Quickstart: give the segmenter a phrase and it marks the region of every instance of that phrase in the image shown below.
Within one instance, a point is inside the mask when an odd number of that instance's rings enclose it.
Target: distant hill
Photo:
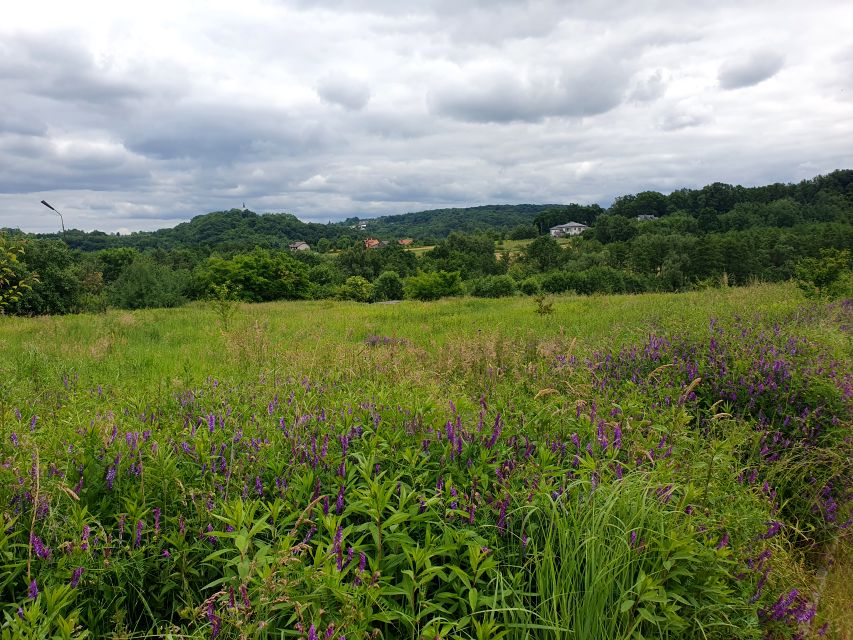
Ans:
[[[235,209],[196,216],[188,222],[151,232],[137,232],[121,236],[97,231],[89,232],[70,230],[64,236],[66,243],[72,248],[88,251],[119,247],[129,247],[141,250],[157,248],[167,250],[183,247],[192,247],[206,250],[241,251],[258,246],[268,248],[284,248],[291,242],[304,241],[313,246],[323,237],[333,242],[343,237],[355,239],[370,236],[386,239],[409,238],[432,241],[441,239],[455,231],[470,233],[494,231],[503,232],[521,224],[532,225],[536,217],[544,212],[559,209],[561,205],[491,205],[466,208],[442,209],[387,216],[360,221],[357,217],[337,223],[324,224],[302,222],[295,215],[284,213],[258,214],[247,210]],[[58,234],[37,234],[43,238],[58,238]],[[359,222],[367,223],[365,228],[359,229]]]
[[[208,213],[171,228],[120,236],[97,231],[89,232],[70,230],[62,237],[70,247],[86,251],[118,247],[166,250],[184,248],[200,251],[242,252],[256,247],[283,248],[293,241],[305,241],[314,247],[322,238],[342,246],[369,235],[384,240],[407,238],[430,243],[443,239],[453,232],[473,233],[484,232],[503,234],[520,225],[536,226],[541,234],[551,226],[572,220],[592,226],[602,213],[629,219],[644,216],[664,217],[675,214],[693,216],[704,230],[740,228],[762,222],[771,226],[789,226],[797,222],[839,220],[849,223],[853,189],[853,170],[838,170],[794,184],[775,184],[753,187],[714,183],[699,189],[680,189],[667,194],[650,191],[616,197],[607,211],[598,205],[556,204],[488,205],[465,208],[437,209],[361,220],[357,217],[330,224],[307,223],[288,213],[259,214],[241,209]],[[776,217],[763,221],[754,218],[768,215],[759,206],[781,202],[779,211],[770,212]],[[59,234],[37,234],[42,238],[59,238]],[[797,211],[784,205],[787,200]]]

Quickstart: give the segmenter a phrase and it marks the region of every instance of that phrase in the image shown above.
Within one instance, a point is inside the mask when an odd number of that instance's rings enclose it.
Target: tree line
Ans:
[[[120,308],[171,307],[226,291],[233,298],[253,302],[288,299],[349,299],[367,302],[411,298],[425,300],[464,294],[487,297],[573,292],[581,294],[674,291],[721,285],[743,285],[755,280],[780,281],[798,277],[798,265],[811,264],[813,273],[830,263],[840,265],[841,281],[848,281],[850,251],[853,247],[853,171],[840,171],[797,184],[750,188],[716,184],[697,190],[680,190],[667,195],[649,192],[617,198],[607,210],[597,205],[548,206],[530,212],[527,222],[470,233],[452,231],[419,256],[393,241],[379,248],[367,249],[350,224],[318,225],[326,235],[316,237],[314,252],[291,252],[263,224],[304,224],[292,217],[258,216],[240,211],[235,219],[254,225],[249,247],[232,224],[234,245],[223,244],[221,226],[231,224],[229,214],[208,214],[171,230],[180,241],[168,246],[112,247],[90,250],[71,239],[5,233],[0,244],[0,305],[8,314],[35,315],[99,311],[111,306]],[[580,236],[560,243],[547,233],[550,227],[572,220],[591,226]],[[192,229],[208,231],[193,238]],[[509,243],[505,240],[529,240],[524,243]]]

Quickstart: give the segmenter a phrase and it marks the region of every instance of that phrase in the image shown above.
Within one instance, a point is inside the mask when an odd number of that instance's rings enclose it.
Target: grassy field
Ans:
[[[686,293],[554,298],[554,314],[538,315],[530,298],[466,299],[367,305],[326,301],[239,305],[227,322],[211,306],[33,319],[0,317],[0,492],[7,529],[0,539],[3,633],[11,637],[94,637],[495,638],[669,638],[850,637],[850,464],[850,306],[807,303],[790,284]]]

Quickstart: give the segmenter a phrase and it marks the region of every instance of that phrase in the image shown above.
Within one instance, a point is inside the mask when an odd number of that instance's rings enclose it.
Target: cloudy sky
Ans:
[[[0,226],[33,231],[55,231],[59,218],[38,203],[43,197],[63,212],[67,227],[122,232],[171,226],[201,213],[246,205],[257,212],[287,211],[304,220],[320,221],[489,203],[609,202],[616,195],[651,189],[665,191],[719,181],[745,185],[795,181],[839,168],[853,168],[853,4],[847,1],[629,0],[152,0],[143,2],[30,0],[6,5],[0,24]]]

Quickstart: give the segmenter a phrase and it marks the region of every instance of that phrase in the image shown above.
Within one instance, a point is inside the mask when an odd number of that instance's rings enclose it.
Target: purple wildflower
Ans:
[[[38,597],[39,593],[37,582],[34,578],[30,583],[28,591],[29,598],[34,599]]]
[[[345,487],[346,486],[342,485],[339,490],[336,501],[336,514],[340,516],[343,512],[345,503],[344,499],[345,493]]]
[[[138,548],[140,546],[142,533],[144,526],[144,521],[140,519],[136,525],[136,529],[134,541],[134,547]]]
[[[160,529],[160,525],[161,509],[158,507],[154,507],[153,511],[154,523],[154,531],[155,537],[159,535]]]
[[[71,588],[76,588],[82,575],[84,571],[84,567],[80,566],[73,570],[72,577],[71,576],[70,584]]]
[[[308,634],[308,640],[319,640],[316,628],[314,624],[312,624],[309,629]]]
[[[41,539],[37,535],[32,534],[30,540],[33,550],[38,558],[45,559],[49,558],[51,554],[51,550],[45,546]]]
[[[501,415],[499,412],[496,417],[491,436],[487,444],[487,448],[492,449],[495,445],[500,436],[503,426]]]

